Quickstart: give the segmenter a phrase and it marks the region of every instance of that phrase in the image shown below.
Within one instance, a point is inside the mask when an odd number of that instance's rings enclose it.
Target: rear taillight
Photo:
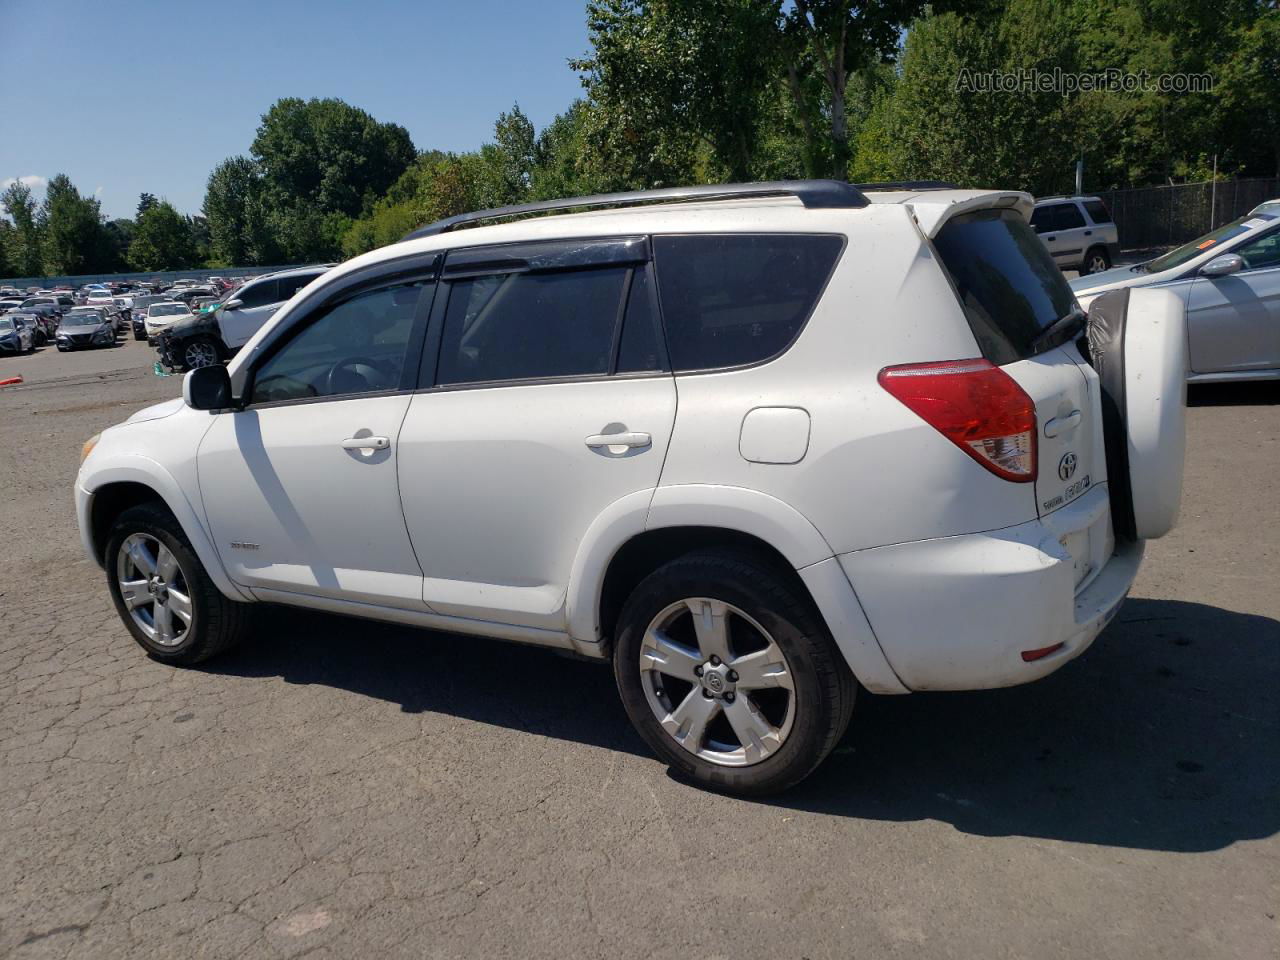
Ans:
[[[1036,422],[1034,402],[1006,372],[982,358],[885,367],[877,376],[882,387],[992,473],[1011,482],[1030,482],[1036,479]]]

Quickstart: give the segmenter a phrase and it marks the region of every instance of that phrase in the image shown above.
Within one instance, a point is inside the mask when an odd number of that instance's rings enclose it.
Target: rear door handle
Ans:
[[[368,436],[366,437],[356,437],[344,439],[341,443],[342,448],[348,450],[384,450],[390,447],[390,438],[379,436]]]
[[[623,433],[593,435],[585,438],[586,445],[591,448],[619,446],[634,448],[651,446],[652,440],[650,433],[636,432],[621,432]]]
[[[1085,230],[1084,233],[1085,236],[1091,236],[1092,234],[1092,230]]]
[[[1082,420],[1082,412],[1077,409],[1065,415],[1051,419],[1044,425],[1044,435],[1051,438],[1078,427]]]

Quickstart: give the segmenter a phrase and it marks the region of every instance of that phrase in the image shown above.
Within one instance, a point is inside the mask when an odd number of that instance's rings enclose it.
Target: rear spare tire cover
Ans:
[[[1115,535],[1127,539],[1155,539],[1168,533],[1176,523],[1180,504],[1185,454],[1186,346],[1185,312],[1182,300],[1176,294],[1158,288],[1127,288],[1099,296],[1089,307],[1088,340],[1091,360],[1101,382],[1107,466]]]

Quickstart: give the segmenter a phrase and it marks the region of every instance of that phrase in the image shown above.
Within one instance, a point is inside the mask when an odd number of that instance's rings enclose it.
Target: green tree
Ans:
[[[593,47],[592,56],[572,62],[600,111],[592,134],[624,180],[680,180],[702,165],[707,175],[746,180],[755,167],[764,124],[778,108],[777,90],[784,90],[790,102],[786,117],[801,142],[801,158],[807,175],[846,178],[851,155],[850,84],[858,74],[896,56],[901,30],[926,8],[924,0],[875,3],[862,0],[597,0],[588,3],[588,27]],[[938,0],[928,6],[935,11],[960,5],[961,0]],[[710,150],[710,165],[699,162],[701,150]]]
[[[128,251],[128,260],[135,270],[144,271],[173,270],[193,265],[196,256],[189,223],[168,201],[161,201],[137,217],[133,238]]]
[[[968,186],[1011,186],[1042,193],[1065,191],[1072,186],[1077,141],[1069,101],[1056,91],[993,91],[983,87],[986,74],[1075,69],[1076,53],[1067,10],[1054,0],[1011,0],[994,22],[950,14],[932,15],[917,22],[908,33],[899,76],[889,95],[877,102],[858,136],[858,154],[853,164],[854,179],[940,179]]]
[[[136,217],[140,218],[144,213],[158,205],[160,201],[152,194],[148,192],[141,192],[136,211]]]
[[[512,202],[518,202],[527,193],[536,159],[537,141],[534,126],[516,104],[509,113],[501,113],[495,124],[495,140],[505,192]]]
[[[9,249],[12,242],[13,226],[6,220],[0,217],[0,278],[6,278],[12,276],[15,272],[9,259]]]
[[[576,101],[563,113],[558,115],[541,132],[536,139],[534,164],[530,174],[529,199],[539,200],[598,193],[611,188],[610,179],[601,165],[601,157],[592,147],[590,136],[592,104],[582,99]]]
[[[244,265],[256,263],[254,238],[262,233],[262,225],[251,222],[253,217],[261,214],[262,181],[254,161],[244,157],[232,157],[215,167],[209,176],[203,210],[209,224],[211,255],[216,260],[229,266]]]
[[[41,246],[40,226],[36,218],[37,206],[29,187],[20,181],[14,181],[0,196],[0,204],[13,222],[14,227],[9,254],[13,270],[23,276],[41,276],[43,272],[43,260]]]
[[[65,174],[57,174],[49,182],[39,216],[43,227],[42,234],[45,271],[51,275],[74,275],[112,267],[105,250],[106,246],[98,200],[92,197],[83,197]]]
[[[309,99],[288,98],[277,101],[262,119],[250,151],[258,163],[267,188],[281,207],[304,204],[321,214],[338,213],[354,218],[369,210],[414,160],[415,152],[407,130],[395,124],[377,122],[372,116],[337,99]]]
[[[1241,166],[1259,173],[1269,170],[1280,177],[1280,71],[1280,9],[1273,6],[1261,12],[1254,21],[1237,28],[1235,48],[1222,64],[1218,93],[1228,142],[1238,146],[1237,153]]]
[[[104,272],[121,272],[130,269],[127,257],[129,248],[133,238],[135,224],[133,220],[122,218],[106,222],[103,226],[102,234],[103,246],[99,260],[105,265],[98,268]]]

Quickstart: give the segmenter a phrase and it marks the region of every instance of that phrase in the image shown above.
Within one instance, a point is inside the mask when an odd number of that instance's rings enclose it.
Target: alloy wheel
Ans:
[[[162,647],[177,647],[188,637],[193,626],[194,616],[188,581],[176,556],[154,536],[136,532],[125,539],[119,549],[117,559],[117,578],[122,601],[131,618],[147,638]]]
[[[1088,266],[1088,273],[1094,273],[1103,272],[1109,268],[1106,258],[1100,254],[1095,254],[1089,259]]]
[[[791,668],[779,645],[759,623],[734,605],[716,599],[697,597],[674,602],[656,615],[646,629],[639,655],[640,676],[645,697],[660,725],[674,741],[691,754],[716,765],[741,767],[758,763],[776,752],[785,742],[793,726],[796,710],[796,695]]]
[[[212,366],[218,362],[217,353],[213,346],[206,342],[198,341],[188,345],[185,349],[184,356],[187,367],[193,369],[199,367]]]

